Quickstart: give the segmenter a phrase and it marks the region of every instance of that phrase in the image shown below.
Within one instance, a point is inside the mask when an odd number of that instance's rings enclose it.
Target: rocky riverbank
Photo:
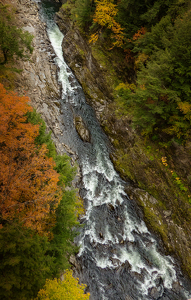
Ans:
[[[191,210],[189,202],[188,194],[181,190],[172,177],[172,171],[178,173],[182,181],[187,187],[189,192],[191,157],[191,146],[189,143],[184,147],[174,143],[170,149],[160,148],[156,144],[148,143],[131,127],[131,117],[123,114],[114,100],[114,88],[119,77],[121,65],[120,57],[108,57],[104,52],[100,45],[96,45],[90,46],[86,38],[80,32],[70,18],[70,7],[66,5],[62,7],[57,15],[57,22],[61,30],[65,35],[63,42],[63,48],[64,58],[75,74],[83,89],[86,95],[87,100],[95,109],[98,120],[109,137],[114,149],[111,157],[117,170],[125,180],[132,183],[125,188],[130,199],[134,199],[143,210],[145,216],[145,220],[150,229],[152,230],[162,238],[167,253],[174,255],[181,260],[183,267],[191,277]]]
[[[39,14],[39,7],[36,2],[28,0],[14,0],[11,4],[13,5],[16,11],[16,19],[18,26],[32,34],[34,36],[32,44],[34,50],[29,60],[21,60],[16,62],[15,67],[23,71],[19,74],[15,73],[14,78],[15,90],[21,95],[26,94],[30,99],[32,105],[42,117],[46,123],[48,131],[52,130],[52,138],[54,141],[58,152],[61,153],[70,151],[70,149],[66,149],[59,139],[61,133],[59,124],[61,123],[60,110],[60,105],[59,101],[61,96],[60,87],[57,79],[57,67],[54,60],[55,54],[46,31],[46,24],[41,21]]]
[[[56,146],[58,153],[62,154],[66,153],[70,155],[74,161],[76,157],[69,147],[62,142],[62,131],[61,129],[63,120],[60,106],[61,92],[61,86],[59,85],[57,76],[58,68],[55,62],[55,54],[47,34],[46,25],[40,18],[39,11],[39,5],[35,1],[25,0],[14,0],[13,5],[15,6],[16,10],[18,25],[29,32],[34,36],[32,44],[33,48],[34,48],[33,53],[29,60],[25,61],[22,60],[17,62],[17,68],[22,70],[21,74],[16,75],[15,83],[16,91],[20,94],[26,94],[30,98],[32,106],[33,106],[46,122],[47,130],[52,132],[52,138]],[[89,139],[89,134],[84,124],[80,120],[74,119],[74,123],[78,132],[82,139],[87,140]]]

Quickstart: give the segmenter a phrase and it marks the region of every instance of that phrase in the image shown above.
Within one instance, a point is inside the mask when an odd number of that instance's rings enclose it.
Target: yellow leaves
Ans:
[[[96,9],[95,14],[93,20],[96,23],[100,24],[102,26],[106,26],[107,24],[107,28],[111,28],[113,25],[113,17],[116,16],[116,15],[118,11],[116,7],[118,6],[114,4],[111,1],[107,0],[102,0],[100,1],[95,1],[96,3]]]
[[[98,0],[94,2],[96,2],[96,8],[95,13],[93,19],[94,23],[98,23],[101,27],[105,27],[112,30],[112,38],[116,39],[113,43],[113,46],[121,47],[123,43],[123,30],[120,25],[116,22],[114,18],[117,14],[118,10],[116,4],[113,4],[113,2],[108,0],[102,0],[98,1]],[[96,33],[90,36],[90,42],[96,42],[98,38],[98,33]]]
[[[183,114],[185,114],[185,118],[187,119],[191,119],[191,104],[187,102],[179,102],[178,105],[178,107]]]
[[[137,58],[135,60],[135,68],[138,69],[139,68],[141,64],[145,63],[149,57],[149,56],[144,53],[139,53]]]
[[[167,158],[165,157],[163,157],[161,158],[163,165],[168,166],[167,162]]]
[[[120,83],[115,89],[115,90],[126,89],[127,88],[125,83]]]
[[[98,37],[98,33],[95,33],[91,35],[89,41],[89,43],[95,43],[98,39],[99,35]]]
[[[89,293],[85,294],[84,295],[84,290],[86,286],[82,284],[81,285],[78,283],[78,279],[75,279],[72,275],[72,271],[66,270],[63,281],[61,281],[57,279],[50,280],[46,280],[46,282],[44,288],[39,291],[36,299],[34,300],[88,300],[90,295]]]
[[[121,83],[115,88],[116,91],[117,89],[117,91],[121,89],[134,91],[136,87],[135,84]]]
[[[79,217],[79,216],[84,214],[85,212],[83,203],[83,199],[80,197],[78,197],[76,203],[77,217]]]
[[[186,188],[176,173],[177,172],[172,171],[174,170],[169,170],[169,168],[168,166],[167,159],[166,157],[162,157],[162,159],[161,157],[162,163],[165,167],[168,167],[167,169],[168,170],[170,171],[172,178],[173,176],[174,181],[181,191],[187,192],[188,189]],[[189,194],[188,197],[189,199]]]

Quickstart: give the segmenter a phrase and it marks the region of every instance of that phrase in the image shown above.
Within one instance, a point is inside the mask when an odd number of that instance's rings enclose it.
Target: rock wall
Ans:
[[[16,66],[18,69],[22,69],[21,74],[17,74],[15,80],[16,91],[21,95],[26,93],[30,98],[32,106],[39,112],[46,123],[48,131],[52,130],[52,137],[56,145],[57,151],[61,153],[65,152],[64,148],[59,139],[60,132],[59,125],[61,121],[59,104],[59,100],[61,95],[60,91],[60,87],[57,80],[57,67],[54,61],[55,54],[46,32],[46,24],[42,22],[39,16],[39,8],[36,2],[29,0],[14,0],[12,3],[16,10],[16,18],[19,26],[31,33],[34,36],[32,44],[34,48],[32,55],[29,60],[24,61],[22,60],[17,61]]]
[[[82,86],[86,96],[87,102],[91,103],[96,109],[96,114],[98,119],[102,122],[102,111],[106,109],[107,105],[111,102],[112,97],[111,90],[107,84],[103,75],[104,71],[102,67],[96,60],[92,54],[91,48],[90,48],[77,28],[70,22],[67,14],[63,14],[62,8],[58,14],[57,12],[56,19],[61,31],[65,34],[62,46],[65,60],[73,71],[76,77]]]
[[[133,199],[142,207],[148,227],[161,237],[166,249],[166,253],[170,253],[180,259],[184,268],[191,278],[191,208],[187,196],[175,183],[172,179],[171,167],[184,176],[183,179],[188,177],[190,172],[191,155],[189,143],[186,147],[181,147],[176,144],[171,148],[167,150],[163,149],[158,149],[156,145],[148,146],[144,139],[131,127],[131,117],[123,114],[113,99],[114,89],[113,91],[114,82],[119,76],[120,72],[116,72],[116,65],[115,60],[110,57],[108,61],[103,59],[103,54],[98,46],[95,50],[95,46],[91,47],[85,37],[80,32],[70,18],[70,8],[66,6],[61,8],[56,19],[61,30],[65,35],[63,42],[63,51],[65,59],[75,74],[78,80],[82,86],[88,101],[94,108],[98,119],[113,145],[113,151],[111,157],[117,170],[125,180],[131,183],[127,185],[126,191],[130,198]],[[170,157],[166,167],[161,161],[161,157]]]

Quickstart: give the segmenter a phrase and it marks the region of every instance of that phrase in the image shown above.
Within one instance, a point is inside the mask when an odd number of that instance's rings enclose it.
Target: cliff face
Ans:
[[[161,148],[157,145],[143,139],[131,126],[131,116],[124,115],[119,106],[114,99],[114,88],[118,80],[123,77],[124,73],[129,71],[127,66],[123,61],[123,57],[109,52],[106,54],[101,46],[90,46],[86,39],[75,26],[70,17],[70,8],[61,8],[56,18],[58,24],[61,30],[65,35],[63,42],[63,48],[64,58],[75,74],[78,80],[82,86],[88,101],[94,108],[98,119],[104,130],[109,137],[113,147],[113,152],[111,155],[115,168],[127,182],[131,182],[127,186],[126,191],[130,198],[133,199],[142,207],[147,225],[152,230],[162,238],[166,251],[180,258],[184,268],[191,277],[191,208],[188,194],[190,181],[191,155],[191,144],[187,143],[188,144],[184,147],[174,143],[170,149]],[[177,173],[181,180],[179,181],[171,175]],[[187,192],[183,191],[185,186],[188,188]]]
[[[15,90],[21,95],[26,94],[30,98],[32,106],[39,112],[46,123],[48,131],[52,130],[52,138],[54,141],[58,152],[61,153],[70,151],[69,149],[65,150],[61,140],[62,134],[60,128],[62,123],[62,119],[60,105],[59,101],[61,96],[60,89],[57,79],[57,67],[54,60],[55,54],[46,31],[46,25],[40,18],[38,5],[34,1],[26,0],[14,0],[11,4],[15,7],[16,13],[16,18],[19,27],[30,32],[34,36],[32,44],[34,49],[30,59],[25,61],[21,60],[16,62],[15,67],[23,71],[19,74],[15,73],[14,78]],[[3,4],[7,4],[5,0]]]

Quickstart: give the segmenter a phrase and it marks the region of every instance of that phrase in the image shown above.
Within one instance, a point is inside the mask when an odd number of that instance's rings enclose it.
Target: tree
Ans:
[[[4,58],[2,62],[0,64],[6,64],[10,58],[11,60],[15,54],[17,56],[15,57],[24,58],[28,58],[27,52],[28,52],[32,53],[33,49],[31,45],[31,44],[33,37],[30,33],[26,32],[23,32],[22,29],[16,27],[13,23],[14,18],[12,17],[13,13],[14,12],[9,13],[7,8],[8,7],[1,4],[0,5],[0,48],[2,52]]]
[[[69,260],[71,254],[76,254],[80,248],[74,245],[73,240],[77,233],[76,226],[79,226],[79,223],[77,221],[77,199],[75,190],[71,190],[69,191],[65,191],[58,207],[56,210],[56,220],[54,228],[52,230],[53,238],[50,242],[49,255],[55,257],[54,268],[53,272],[54,276],[60,276],[61,272],[65,269],[70,267]]]
[[[55,161],[55,159],[57,156],[56,149],[54,144],[51,138],[51,132],[47,133],[46,132],[46,125],[44,121],[41,117],[40,114],[37,113],[35,109],[31,110],[33,111],[27,111],[27,122],[32,124],[34,125],[38,125],[39,127],[38,134],[35,139],[35,144],[37,144],[39,146],[45,144],[46,144],[48,150],[47,155],[48,157],[52,157]]]
[[[157,1],[149,0],[145,1],[139,0],[122,0],[118,2],[117,9],[118,7],[117,21],[124,29],[124,34],[127,40],[132,38],[135,33],[142,27],[146,27],[149,30],[155,26],[164,16],[169,15],[171,19],[175,19],[189,4],[189,0],[176,1],[178,0],[155,0]]]
[[[35,139],[38,135],[39,126],[28,123],[26,113],[32,109],[26,104],[30,100],[26,97],[20,97],[13,93],[7,92],[3,87],[1,83],[0,86],[0,153],[1,157],[0,164],[0,205],[2,222],[8,220],[10,221],[16,219],[28,227],[36,229],[40,233],[46,228],[54,225],[54,217],[53,213],[58,205],[62,197],[61,189],[58,185],[59,179],[59,175],[54,169],[56,165],[52,158],[47,156],[47,148],[45,144],[38,146],[35,143]]]
[[[190,11],[175,20],[173,26],[169,21],[169,17],[163,18],[159,24],[155,26],[151,32],[142,37],[141,42],[145,39],[146,48],[145,49],[147,54],[149,45],[151,45],[150,50],[151,55],[147,62],[142,64],[137,74],[137,88],[132,93],[126,93],[126,105],[133,106],[133,114],[134,124],[139,126],[143,134],[151,135],[158,134],[163,136],[167,134],[166,138],[169,139],[175,138],[182,142],[189,137],[191,132],[190,105],[191,90],[190,86],[191,76],[191,23],[190,19],[191,15]]]
[[[0,257],[3,261],[0,267],[0,298],[5,299],[21,299],[26,300],[36,296],[38,291],[45,284],[45,278],[53,278],[53,276],[59,276],[64,269],[69,266],[68,258],[77,251],[77,247],[72,243],[76,232],[73,228],[78,225],[77,218],[77,210],[78,204],[76,191],[71,186],[71,182],[75,174],[75,168],[70,166],[70,158],[65,155],[61,156],[57,155],[55,147],[50,138],[50,133],[46,134],[46,127],[44,122],[36,112],[27,104],[29,100],[27,97],[19,97],[15,93],[7,92],[0,84],[0,154],[2,159],[0,161],[0,206],[1,210],[0,221]]]
[[[92,23],[92,15],[95,8],[94,7],[94,1],[92,0],[76,0],[75,2],[75,6],[71,11],[73,19],[76,20],[78,25],[80,29],[85,31],[87,34],[87,31],[89,27]]]
[[[118,11],[117,7],[118,6],[112,2],[114,1],[106,0],[99,0],[101,1],[96,0],[96,8],[93,19],[94,23],[95,23],[99,24],[102,28],[104,27],[108,29],[112,32],[111,38],[114,39],[113,46],[121,47],[123,43],[123,30],[120,25],[120,24],[116,22],[115,17],[116,16]],[[93,41],[94,43],[98,37],[98,33],[95,35],[94,33],[90,38],[90,42]]]
[[[35,142],[39,147],[45,143],[47,145],[48,151],[46,155],[49,157],[53,157],[56,164],[55,168],[59,175],[59,180],[58,184],[62,190],[62,198],[55,212],[55,225],[52,229],[52,235],[53,237],[50,242],[50,247],[48,251],[49,255],[55,258],[54,264],[54,268],[52,270],[54,276],[59,276],[62,271],[70,266],[69,262],[69,258],[71,254],[75,254],[79,248],[74,245],[73,240],[77,233],[75,229],[78,224],[77,219],[77,215],[81,207],[81,204],[77,196],[77,192],[71,185],[72,180],[73,180],[76,173],[76,167],[71,167],[70,158],[66,155],[57,155],[54,144],[51,139],[51,132],[46,133],[46,128],[45,123],[37,112],[34,110],[27,113],[27,120],[31,123],[35,125],[39,124],[39,135],[35,138]]]
[[[46,280],[46,283],[43,289],[40,290],[36,299],[37,300],[63,300],[61,299],[68,300],[83,300],[87,299],[88,300],[90,295],[89,293],[85,294],[84,293],[85,285],[79,285],[78,280],[73,277],[72,275],[72,271],[67,270],[64,275],[64,280],[62,281],[56,279],[52,280]]]
[[[1,262],[0,267],[0,299],[13,300],[27,300],[36,297],[39,290],[45,283],[46,278],[51,278],[51,270],[55,259],[46,254],[49,247],[49,243],[46,237],[43,237],[36,234],[31,230],[26,228],[18,224],[14,223],[13,225],[7,224],[2,228],[0,230],[0,258]]]

